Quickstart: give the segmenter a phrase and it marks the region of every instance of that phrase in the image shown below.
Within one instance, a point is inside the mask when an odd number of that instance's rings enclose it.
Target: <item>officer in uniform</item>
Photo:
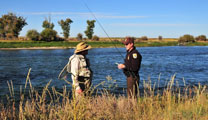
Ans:
[[[92,69],[91,71],[90,66],[89,59],[85,57],[88,53],[88,50],[92,47],[85,42],[80,42],[76,47],[76,48],[73,55],[69,58],[69,62],[68,63],[64,68],[60,74],[59,77],[59,79],[66,79],[67,73],[71,73],[72,83],[73,81],[72,85],[75,91],[75,95],[76,97],[84,94],[85,95],[89,93],[89,90],[91,86],[92,76]]]
[[[142,58],[141,54],[137,51],[134,45],[134,38],[130,37],[126,37],[125,41],[122,43],[125,45],[127,52],[126,57],[124,61],[124,64],[118,64],[118,69],[123,69],[123,71],[125,75],[127,78],[127,93],[128,97],[133,98],[131,97],[136,97],[139,85],[140,77],[138,72],[139,72],[142,59]]]

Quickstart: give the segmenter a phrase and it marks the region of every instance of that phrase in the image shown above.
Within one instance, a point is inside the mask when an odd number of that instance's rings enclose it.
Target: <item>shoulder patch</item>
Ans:
[[[135,52],[133,55],[134,60],[135,59],[137,58],[137,54]]]

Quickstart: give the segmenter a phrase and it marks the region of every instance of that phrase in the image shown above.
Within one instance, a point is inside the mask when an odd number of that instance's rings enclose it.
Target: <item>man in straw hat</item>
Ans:
[[[125,41],[122,43],[125,45],[127,52],[125,60],[123,64],[118,64],[118,69],[123,69],[123,71],[125,75],[127,78],[127,93],[128,97],[133,98],[131,97],[136,97],[137,93],[137,89],[139,86],[140,77],[138,72],[139,72],[142,59],[142,58],[141,54],[137,51],[134,45],[134,38],[132,37],[126,37]]]
[[[88,55],[88,50],[92,47],[85,42],[81,42],[78,44],[77,45],[73,55],[69,58],[69,62],[68,63],[64,68],[60,74],[59,77],[59,79],[66,79],[67,74],[65,73],[71,73],[72,83],[73,81],[72,85],[75,91],[75,96],[83,95],[84,94],[86,95],[89,91],[91,85],[92,77],[92,72],[90,68],[89,58],[88,60],[86,57],[87,53]]]

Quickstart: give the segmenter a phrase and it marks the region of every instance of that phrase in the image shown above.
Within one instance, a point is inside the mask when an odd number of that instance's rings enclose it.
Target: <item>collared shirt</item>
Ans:
[[[127,51],[127,52],[124,65],[125,65],[125,70],[130,71],[135,73],[139,73],[138,72],[140,69],[142,58],[141,54],[137,51],[135,47],[130,51]]]

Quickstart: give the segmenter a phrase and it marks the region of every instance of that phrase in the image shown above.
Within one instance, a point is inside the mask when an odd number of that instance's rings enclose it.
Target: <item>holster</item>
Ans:
[[[134,78],[139,78],[139,74],[132,71],[129,71],[125,69],[123,69],[123,71],[126,77],[128,77],[132,76]]]
[[[123,69],[123,73],[124,73],[126,77],[130,77],[130,72],[125,69]]]

